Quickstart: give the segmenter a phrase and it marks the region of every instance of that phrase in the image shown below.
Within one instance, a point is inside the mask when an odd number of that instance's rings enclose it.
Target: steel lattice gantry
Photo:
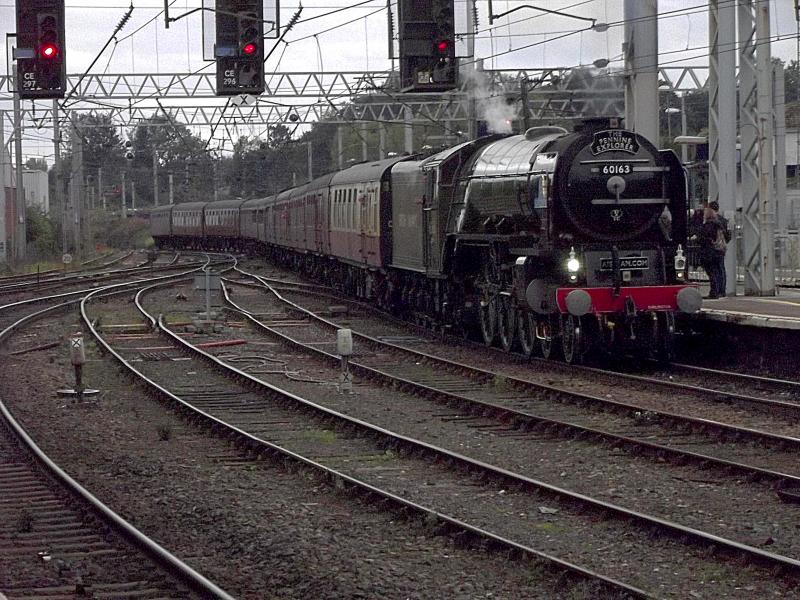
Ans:
[[[709,98],[709,201],[717,201],[732,226],[735,222],[736,198],[736,58],[734,50],[736,46],[735,5],[727,0],[711,0],[709,10],[709,76],[708,80]],[[737,281],[737,262],[736,235],[732,237],[725,259],[726,272],[730,274],[726,282],[726,294],[735,296]]]
[[[745,295],[775,295],[774,228],[773,161],[773,135],[772,68],[770,50],[769,0],[738,0],[739,55],[740,67],[739,100],[741,155],[741,168],[743,263],[745,274]]]
[[[275,73],[267,84],[267,92],[251,104],[235,100],[223,106],[214,94],[214,81],[211,75],[198,73],[161,75],[135,74],[89,75],[78,86],[76,96],[64,103],[70,111],[91,111],[108,114],[122,127],[143,123],[158,112],[167,111],[171,119],[193,127],[207,128],[284,123],[291,117],[294,123],[351,123],[355,121],[381,123],[409,123],[413,126],[464,121],[481,118],[481,105],[500,98],[519,98],[521,80],[529,82],[528,113],[533,119],[578,118],[589,116],[622,116],[624,109],[621,72],[561,68],[553,69],[481,71],[484,83],[479,91],[463,89],[445,95],[431,94],[402,95],[385,90],[392,84],[392,74],[359,72],[317,73]],[[659,68],[660,82],[674,90],[697,90],[704,86],[708,71],[705,67],[675,67]],[[52,121],[52,110],[49,104],[25,102],[21,108],[24,127],[49,128]],[[11,111],[2,111],[0,118],[13,131]],[[9,89],[8,77],[0,75],[0,89]],[[472,112],[468,99],[477,95],[477,112]],[[312,100],[302,104],[287,103],[280,98]],[[71,87],[78,85],[79,76],[69,76]],[[0,106],[10,97],[0,94]],[[517,106],[518,115],[523,107]]]

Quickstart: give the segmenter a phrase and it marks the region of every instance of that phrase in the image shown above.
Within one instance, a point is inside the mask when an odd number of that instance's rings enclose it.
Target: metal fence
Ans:
[[[783,233],[775,233],[775,277],[776,285],[786,287],[800,287],[800,231],[796,230]],[[708,277],[701,265],[699,248],[696,242],[689,241],[687,245],[687,260],[689,267],[689,280],[700,283],[708,282]],[[744,245],[742,241],[741,227],[737,224],[736,231],[737,267],[737,283],[744,284]]]

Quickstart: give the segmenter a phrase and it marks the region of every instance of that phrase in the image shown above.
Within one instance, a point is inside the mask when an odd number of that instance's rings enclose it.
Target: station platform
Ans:
[[[740,295],[717,299],[704,299],[702,309],[694,318],[758,327],[796,330],[800,330],[800,289],[794,288],[779,288],[777,296],[768,297],[757,297]],[[701,286],[701,290],[707,295],[707,286]]]

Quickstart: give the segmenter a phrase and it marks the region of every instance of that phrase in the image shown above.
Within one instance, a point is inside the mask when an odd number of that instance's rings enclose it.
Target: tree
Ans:
[[[53,257],[58,251],[57,240],[58,229],[51,219],[44,214],[37,206],[28,206],[26,209],[26,236],[29,244],[32,244],[39,258]]]
[[[28,158],[25,164],[25,169],[30,170],[40,170],[46,172],[48,171],[47,161],[42,158],[38,158],[32,157]]]
[[[214,161],[206,150],[204,141],[192,133],[183,123],[176,123],[163,116],[156,115],[136,126],[131,136],[134,159],[126,165],[137,194],[137,201],[142,205],[153,204],[153,156],[156,155],[160,195],[168,191],[167,182],[168,173],[173,173],[175,186],[174,191],[176,201],[207,200],[210,193],[213,198],[214,174]]]
[[[125,162],[122,140],[118,132],[118,127],[114,122],[110,114],[83,113],[71,118],[65,127],[67,138],[67,148],[61,157],[64,170],[62,197],[69,198],[69,189],[72,160],[76,143],[75,137],[79,136],[81,140],[85,185],[95,185],[102,168],[103,193],[121,184],[122,166]],[[55,206],[56,210],[61,211],[63,207]],[[50,190],[55,191],[55,182]],[[53,193],[50,198],[56,198]]]
[[[784,70],[785,102],[790,103],[797,102],[800,98],[800,63],[796,60],[791,60]]]

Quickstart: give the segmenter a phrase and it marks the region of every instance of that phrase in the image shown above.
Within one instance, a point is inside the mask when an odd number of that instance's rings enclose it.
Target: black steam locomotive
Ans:
[[[485,343],[550,357],[558,353],[573,363],[602,348],[634,348],[668,360],[672,353],[676,311],[695,312],[702,302],[698,290],[685,282],[687,197],[684,171],[673,151],[661,151],[635,133],[592,120],[572,133],[557,127],[535,127],[521,135],[481,137],[425,158],[404,157],[357,165],[271,197],[251,200],[218,211],[213,203],[187,208],[199,212],[198,226],[186,230],[187,216],[181,212],[181,229],[171,216],[179,209],[165,206],[154,220],[154,236],[161,245],[234,247],[265,252],[272,258],[416,320],[480,337]],[[219,211],[233,219],[223,235],[219,229]]]

